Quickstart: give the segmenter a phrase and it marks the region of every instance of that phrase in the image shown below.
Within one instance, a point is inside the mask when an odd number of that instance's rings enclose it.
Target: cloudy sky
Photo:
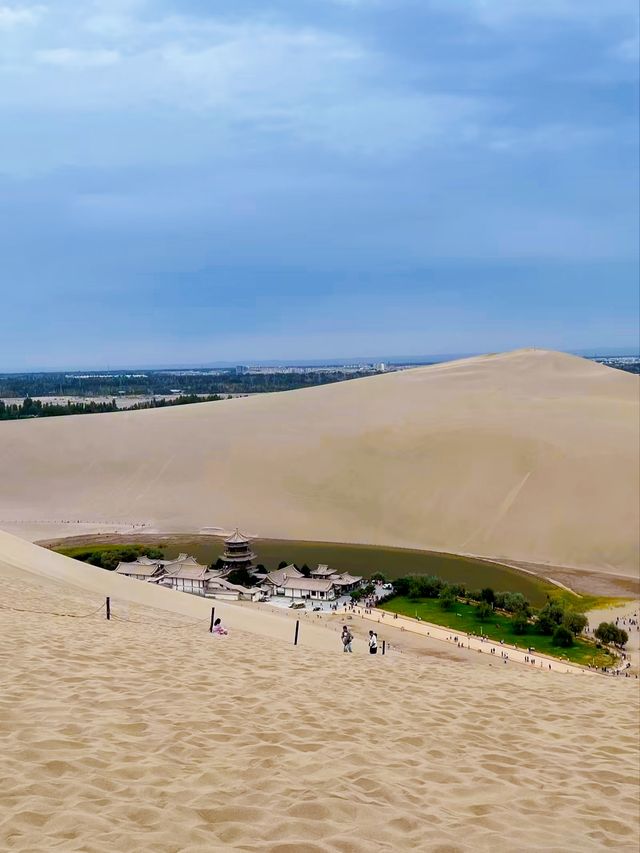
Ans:
[[[638,14],[636,0],[181,0],[44,0],[38,3],[0,1],[0,370],[308,358],[482,352],[532,345],[569,350],[637,347],[638,323]]]

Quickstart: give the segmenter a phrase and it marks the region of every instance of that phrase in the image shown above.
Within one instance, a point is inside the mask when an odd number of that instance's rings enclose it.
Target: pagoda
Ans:
[[[256,554],[252,552],[249,538],[243,534],[236,528],[235,532],[229,537],[224,540],[225,548],[224,552],[221,558],[223,565],[223,571],[236,570],[234,569],[246,568],[249,572],[253,571],[253,567],[252,563],[256,556]]]

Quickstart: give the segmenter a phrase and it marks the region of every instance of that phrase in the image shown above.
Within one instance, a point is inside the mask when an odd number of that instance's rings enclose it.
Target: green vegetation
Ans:
[[[97,397],[138,396],[158,397],[173,394],[177,388],[182,395],[220,395],[271,392],[327,384],[377,373],[375,369],[344,369],[336,366],[335,370],[313,370],[303,373],[294,373],[287,371],[268,373],[252,373],[236,372],[235,368],[208,369],[183,371],[153,370],[132,373],[117,371],[70,373],[46,373],[0,374],[0,397],[19,398],[47,396]]]
[[[615,662],[614,656],[605,650],[599,649],[591,642],[582,638],[573,639],[571,632],[565,629],[570,634],[573,645],[566,647],[554,644],[553,636],[536,633],[534,624],[520,615],[515,616],[499,611],[493,611],[490,617],[482,622],[478,617],[479,606],[475,603],[456,601],[454,609],[449,611],[443,610],[438,599],[433,598],[414,601],[405,596],[396,596],[381,605],[382,609],[446,627],[458,634],[481,634],[497,642],[504,640],[506,644],[517,645],[521,648],[533,647],[537,653],[564,658],[570,662],[583,665],[610,666]],[[526,633],[518,633],[523,627]]]
[[[588,599],[572,595],[548,596],[545,604],[537,612],[521,592],[498,591],[486,586],[480,590],[466,590],[462,584],[449,584],[435,575],[425,577],[407,576],[399,578],[394,582],[394,594],[388,596],[382,606],[387,610],[415,617],[451,628],[461,633],[483,634],[492,639],[517,644],[516,638],[527,638],[521,642],[527,647],[534,646],[538,652],[557,656],[562,648],[567,659],[578,663],[608,666],[614,661],[614,656],[605,651],[600,651],[592,641],[581,636],[589,620],[577,607],[584,606]],[[603,624],[600,639],[607,644],[623,639],[616,626]]]
[[[628,634],[625,630],[618,627],[613,623],[609,623],[601,622],[594,632],[594,636],[602,643],[609,645],[611,644],[622,648],[628,641]]]
[[[106,545],[89,548],[75,547],[77,548],[57,549],[59,553],[101,568],[112,571],[116,568],[119,562],[132,562],[142,555],[146,555],[151,559],[164,559],[164,552],[159,548],[147,545],[137,544],[130,545]]]
[[[154,399],[137,403],[127,407],[118,407],[115,398],[109,402],[81,401],[73,402],[69,401],[65,404],[49,403],[27,397],[21,404],[6,404],[0,398],[0,420],[8,420],[47,417],[83,414],[91,414],[120,411],[127,411],[177,406],[202,402],[209,402],[218,401],[224,398],[217,395],[206,396],[188,395],[182,395],[174,399]]]

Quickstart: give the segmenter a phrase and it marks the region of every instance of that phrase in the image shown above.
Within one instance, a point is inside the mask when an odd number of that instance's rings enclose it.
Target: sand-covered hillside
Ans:
[[[240,850],[279,853],[347,853],[553,851],[565,853],[606,850],[628,853],[638,850],[637,680],[590,675],[576,677],[506,665],[442,660],[433,656],[344,654],[335,645],[325,650],[283,641],[264,623],[261,636],[234,628],[226,638],[213,638],[204,624],[186,613],[158,611],[149,585],[103,573],[104,582],[148,597],[151,607],[115,598],[116,619],[105,620],[101,594],[71,586],[61,577],[69,560],[4,540],[12,561],[0,562],[2,647],[0,651],[0,848],[21,853],[64,851],[163,853]],[[179,609],[195,597],[166,591]],[[17,567],[26,553],[37,575]]]
[[[633,575],[638,565],[639,378],[570,355],[541,351],[519,351],[502,355],[486,356],[312,389],[161,410],[0,423],[0,527],[27,536],[49,536],[141,522],[161,531],[196,531],[205,527],[241,528],[261,536],[399,545],[589,568]]]

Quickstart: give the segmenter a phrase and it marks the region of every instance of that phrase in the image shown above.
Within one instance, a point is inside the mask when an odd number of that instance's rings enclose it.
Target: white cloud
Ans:
[[[607,20],[618,19],[633,21],[638,18],[638,8],[636,0],[464,0],[460,3],[453,3],[449,0],[435,0],[436,5],[443,8],[469,11],[479,18],[485,25],[499,27],[539,20],[563,21],[589,25],[597,25]]]
[[[615,57],[623,61],[637,64],[640,60],[640,38],[638,34],[634,35],[634,36],[627,38],[622,41],[614,48],[613,53]]]
[[[118,51],[101,49],[93,50],[81,50],[66,48],[55,48],[57,49],[41,50],[36,52],[36,59],[41,64],[66,68],[99,68],[113,65],[119,61],[120,57]]]
[[[43,10],[41,6],[24,7],[0,6],[0,30],[4,29],[8,30],[19,26],[36,24],[41,17]]]

